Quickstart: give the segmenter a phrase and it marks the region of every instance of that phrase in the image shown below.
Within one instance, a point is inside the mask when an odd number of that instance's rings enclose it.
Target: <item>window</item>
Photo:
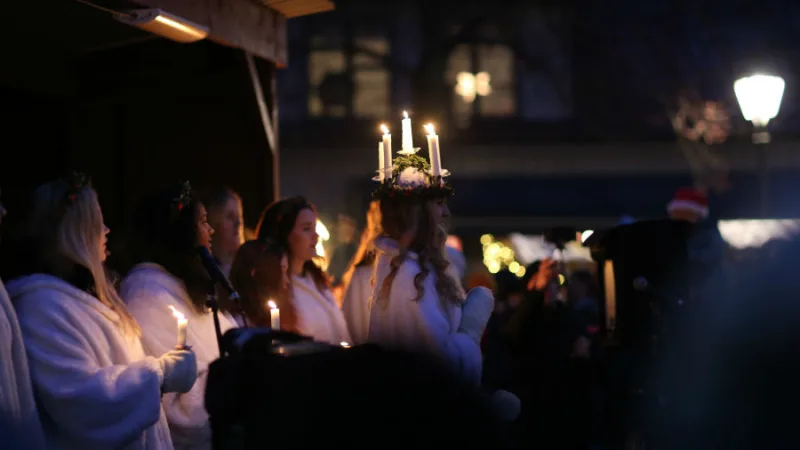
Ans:
[[[385,117],[388,113],[390,101],[390,79],[389,72],[383,64],[383,58],[389,54],[389,42],[383,38],[354,38],[354,53],[350,62],[340,42],[334,45],[326,44],[329,40],[322,38],[312,39],[312,49],[309,56],[309,115],[320,117],[345,117],[349,115],[357,117]],[[353,97],[348,99],[348,94],[352,88]]]
[[[359,117],[372,117],[383,118],[389,114],[390,104],[390,74],[381,61],[376,59],[388,56],[389,52],[389,44],[386,39],[378,38],[361,38],[356,40],[356,53],[354,57],[354,97],[353,102],[354,114]],[[370,54],[366,54],[358,49],[369,50]]]
[[[343,99],[332,96],[325,97],[323,90],[328,89],[335,90],[335,83],[342,84],[342,78],[345,74],[345,53],[340,50],[312,50],[309,57],[309,79],[311,87],[309,94],[309,115],[316,116],[345,117],[346,113],[346,103],[341,101]]]
[[[455,48],[449,58],[446,76],[449,85],[453,87],[453,101],[452,105],[454,116],[458,122],[468,121],[473,112],[473,102],[477,103],[477,111],[480,116],[491,117],[508,117],[516,114],[516,98],[514,74],[515,68],[515,59],[513,51],[508,46],[479,44],[472,47],[463,43]],[[478,72],[473,73],[476,67]]]

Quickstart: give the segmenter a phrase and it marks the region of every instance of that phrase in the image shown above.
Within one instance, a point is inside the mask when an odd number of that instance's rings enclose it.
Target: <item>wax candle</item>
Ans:
[[[408,115],[407,111],[403,111],[404,117],[402,121],[402,151],[409,151],[413,152],[413,141],[411,124],[411,120]]]
[[[271,324],[271,328],[274,330],[280,330],[280,311],[275,302],[269,299],[268,304],[270,310]]]
[[[173,316],[176,318],[177,322],[178,331],[177,342],[176,348],[181,349],[186,348],[186,339],[187,333],[188,321],[183,314],[171,305],[169,307],[172,311]]]
[[[384,160],[383,166],[385,173],[385,178],[391,178],[392,170],[392,160],[391,139],[391,135],[387,126],[385,125],[380,125],[383,132],[383,162]]]
[[[441,176],[442,168],[439,147],[439,142],[438,135],[436,135],[433,124],[428,124],[423,127],[428,132],[427,139],[431,166],[432,168],[432,176]]]
[[[383,142],[379,142],[378,145],[379,171],[379,179],[382,183],[384,181],[385,175],[384,171],[385,169],[384,150],[384,146]]]

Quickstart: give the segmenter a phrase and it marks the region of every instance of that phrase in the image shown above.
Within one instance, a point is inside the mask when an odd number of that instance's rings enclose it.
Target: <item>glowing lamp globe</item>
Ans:
[[[734,84],[734,90],[744,118],[760,128],[767,125],[769,121],[778,115],[785,87],[785,83],[782,77],[766,75],[755,75],[739,79]]]

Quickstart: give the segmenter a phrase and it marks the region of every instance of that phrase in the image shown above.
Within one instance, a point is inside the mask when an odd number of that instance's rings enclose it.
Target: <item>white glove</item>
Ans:
[[[499,420],[505,422],[511,422],[517,419],[521,411],[521,402],[517,396],[510,392],[503,390],[496,390],[490,398],[491,409]]]
[[[162,391],[165,393],[175,392],[180,393],[185,393],[191,390],[197,378],[197,366],[196,357],[193,351],[189,350],[170,350],[159,358],[163,373]]]
[[[477,287],[470,290],[462,308],[462,317],[458,332],[466,334],[479,344],[494,307],[494,300],[492,292],[488,289],[484,287]]]

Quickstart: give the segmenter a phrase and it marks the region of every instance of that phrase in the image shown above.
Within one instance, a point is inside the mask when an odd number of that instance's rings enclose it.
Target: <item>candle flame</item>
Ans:
[[[380,127],[383,133],[385,134],[389,134],[389,129],[385,124],[381,124]]]
[[[180,324],[187,323],[188,321],[185,317],[185,315],[179,311],[173,306],[169,305],[170,310],[172,311],[172,315],[177,319],[179,325]]]
[[[408,119],[409,117],[407,111],[403,111],[404,119]]]
[[[346,348],[350,348],[351,346],[348,342],[342,341],[340,344],[341,347]]]
[[[274,301],[270,300],[268,302],[268,307],[271,309],[278,309],[277,306],[277,305]]]
[[[435,132],[434,125],[430,123],[425,125],[424,124],[424,128],[428,133],[429,135],[433,135],[437,134]]]

